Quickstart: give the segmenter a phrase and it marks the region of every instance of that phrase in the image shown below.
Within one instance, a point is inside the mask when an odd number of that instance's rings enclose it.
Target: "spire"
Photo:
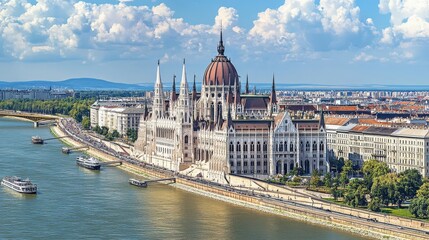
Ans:
[[[228,128],[232,125],[232,121],[231,110],[230,105],[228,105],[227,121],[227,123]]]
[[[235,87],[235,92],[234,101],[235,105],[237,105],[241,102],[240,95],[240,89],[238,89],[239,87],[238,81],[238,77],[237,76],[235,83],[234,81]]]
[[[160,60],[158,60],[157,67],[156,84],[157,83],[161,84],[161,80],[160,67]]]
[[[227,96],[227,103],[228,105],[233,103],[233,99],[232,99],[233,97],[231,89],[231,85],[229,85]]]
[[[223,39],[222,28],[222,24],[221,22],[220,38],[220,39],[217,50],[218,50],[219,55],[224,55],[225,48],[223,44]]]
[[[192,99],[195,100],[196,100],[197,96],[196,85],[196,75],[194,74],[193,84],[192,95]]]
[[[181,88],[185,87],[187,91],[188,89],[188,87],[186,75],[186,69],[185,58],[183,61],[182,74],[182,76],[180,88],[183,89]]]
[[[173,102],[177,100],[176,91],[176,86],[175,81],[176,83],[176,75],[173,75],[173,82],[171,94],[171,102]]]
[[[275,84],[275,80],[274,75],[273,73],[272,88],[271,95],[270,99],[271,103],[277,103],[276,95]]]
[[[218,128],[220,128],[218,129],[222,128],[223,122],[222,112],[221,109],[218,109],[218,116],[217,123],[216,123]]]
[[[146,119],[148,115],[149,111],[148,113],[147,99],[145,100],[144,111],[144,119]]]
[[[249,88],[248,75],[246,75],[246,81],[245,90],[245,94],[249,94]]]
[[[320,128],[324,128],[325,130],[325,125],[324,114],[323,107],[322,107],[320,112],[319,127]]]

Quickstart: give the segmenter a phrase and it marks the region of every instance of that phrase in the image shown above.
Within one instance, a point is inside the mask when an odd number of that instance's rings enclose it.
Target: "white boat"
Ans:
[[[142,181],[137,179],[131,179],[133,178],[129,179],[129,184],[140,187],[147,187],[147,183],[146,181]]]
[[[20,177],[14,176],[7,176],[2,179],[1,184],[17,192],[22,193],[29,194],[33,194],[37,193],[37,185],[32,183],[31,182],[28,178],[26,179],[21,179]]]
[[[76,161],[77,165],[81,166],[88,169],[95,170],[100,170],[101,165],[99,161],[96,159],[92,157],[80,156],[76,158]]]

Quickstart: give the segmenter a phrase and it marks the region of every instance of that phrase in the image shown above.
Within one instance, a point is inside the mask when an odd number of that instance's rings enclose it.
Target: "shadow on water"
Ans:
[[[38,196],[37,195],[43,194],[42,192],[38,191],[37,194],[26,194],[17,192],[7,187],[3,186],[2,187],[4,192],[9,195],[15,197],[13,198],[22,199],[29,199],[29,200],[34,199]]]

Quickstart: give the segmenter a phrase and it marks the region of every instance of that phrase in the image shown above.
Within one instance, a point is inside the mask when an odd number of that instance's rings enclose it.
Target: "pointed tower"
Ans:
[[[245,90],[245,94],[249,94],[250,90],[249,92],[249,88],[248,75],[246,75],[246,81]]]
[[[172,102],[173,103],[177,100],[176,89],[176,83],[175,85],[176,79],[176,75],[173,75],[173,81],[171,94],[170,99],[170,106],[173,106]]]
[[[189,96],[189,92],[186,74],[186,69],[185,60],[183,60],[182,77],[180,85],[180,90],[178,102],[177,107],[177,112],[179,117],[181,118],[183,122],[190,122],[191,112],[190,101]]]
[[[272,86],[272,88],[270,98],[270,102],[273,104],[277,104],[276,92],[275,87],[275,78],[273,73]]]
[[[192,93],[192,100],[195,101],[197,100],[197,96],[196,83],[196,75],[194,74],[193,84]]]
[[[221,26],[220,35],[220,40],[217,48],[218,52],[218,54],[223,56],[224,54],[225,48],[223,44],[223,37],[222,28]]]
[[[154,92],[153,107],[152,111],[153,115],[151,115],[155,118],[159,118],[164,116],[165,107],[163,87],[161,79],[160,67],[160,63],[158,59],[158,61],[157,72],[155,85],[154,88]]]
[[[274,75],[273,73],[272,88],[270,96],[269,108],[268,111],[270,116],[274,113],[278,113],[278,108],[276,95],[275,84],[275,80]]]

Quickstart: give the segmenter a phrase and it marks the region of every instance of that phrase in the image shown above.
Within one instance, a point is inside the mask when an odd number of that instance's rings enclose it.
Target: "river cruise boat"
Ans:
[[[7,176],[2,179],[1,184],[2,185],[7,187],[17,192],[27,194],[36,194],[37,192],[37,185],[32,183],[31,182],[28,178],[26,179],[21,179],[20,177],[14,176]]]
[[[44,140],[39,136],[33,136],[32,139],[32,143],[35,144],[43,144],[44,142]]]
[[[139,187],[145,188],[146,186],[147,188],[147,183],[145,181],[141,181],[136,179],[129,179],[129,184]]]
[[[79,166],[92,170],[100,170],[101,164],[98,160],[92,157],[80,156],[76,158],[76,162]]]

